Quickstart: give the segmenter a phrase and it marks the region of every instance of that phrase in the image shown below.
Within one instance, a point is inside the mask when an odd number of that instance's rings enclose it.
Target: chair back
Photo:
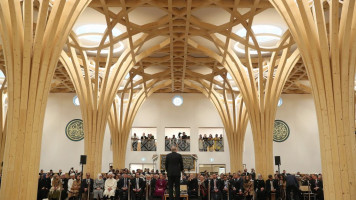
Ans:
[[[187,194],[187,185],[180,185],[180,190],[181,194]]]
[[[300,186],[300,190],[303,192],[310,192],[310,190],[309,186]]]

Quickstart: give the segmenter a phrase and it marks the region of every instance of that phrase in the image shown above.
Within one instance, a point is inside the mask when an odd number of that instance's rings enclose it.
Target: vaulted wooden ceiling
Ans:
[[[137,90],[146,86],[147,82],[154,78],[160,80],[172,80],[172,84],[155,92],[174,93],[195,93],[199,91],[184,83],[184,79],[193,81],[204,80],[209,83],[209,89],[213,88],[218,92],[224,88],[224,80],[229,82],[231,87],[236,88],[234,92],[239,93],[237,86],[225,69],[214,59],[201,50],[205,48],[226,57],[226,48],[233,48],[237,42],[261,54],[262,59],[267,61],[271,56],[271,52],[248,39],[236,33],[242,29],[248,29],[247,32],[251,31],[251,25],[273,25],[279,27],[284,31],[288,31],[282,19],[267,0],[254,1],[246,0],[170,0],[166,1],[154,0],[93,0],[89,7],[82,13],[73,29],[72,38],[77,36],[76,30],[85,25],[104,25],[108,27],[101,36],[102,38],[97,47],[81,45],[80,48],[87,51],[88,57],[99,58],[101,67],[105,65],[108,55],[112,55],[111,64],[115,63],[120,56],[120,52],[106,53],[95,53],[94,51],[102,51],[110,47],[115,48],[122,44],[124,49],[133,48],[134,44],[144,35],[148,35],[142,46],[137,50],[130,49],[134,55],[169,39],[169,44],[151,54],[137,63],[127,78],[131,76],[135,82],[133,86]],[[283,93],[293,93],[297,94],[310,93],[307,73],[301,60],[293,69],[284,87]],[[54,75],[51,92],[58,93],[76,92],[74,86],[65,68],[59,63]],[[242,63],[250,62],[257,68],[261,61],[258,55],[236,52]],[[187,43],[190,38],[203,47],[197,48]],[[3,70],[4,60],[0,50],[0,65]],[[125,80],[119,89],[119,93],[126,84]],[[113,34],[114,30],[118,30],[120,34]],[[81,37],[75,38],[81,44]],[[226,42],[220,44],[217,39]],[[69,45],[74,41],[68,40]]]

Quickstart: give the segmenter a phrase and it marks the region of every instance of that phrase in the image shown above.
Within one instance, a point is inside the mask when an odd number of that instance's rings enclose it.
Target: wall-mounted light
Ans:
[[[181,106],[183,103],[183,97],[179,95],[177,95],[173,97],[172,102],[175,106]]]

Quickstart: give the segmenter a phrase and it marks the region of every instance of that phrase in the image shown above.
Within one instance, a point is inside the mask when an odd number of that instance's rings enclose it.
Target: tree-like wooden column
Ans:
[[[112,103],[120,84],[124,77],[133,66],[143,58],[148,56],[155,51],[160,49],[169,44],[169,40],[164,40],[163,42],[151,47],[136,55],[137,52],[145,42],[148,35],[146,34],[132,44],[132,48],[126,49],[120,56],[116,63],[112,66],[113,60],[113,53],[114,43],[109,44],[111,50],[108,54],[104,66],[101,65],[102,58],[99,53],[103,48],[103,43],[98,48],[97,57],[88,57],[86,51],[80,45],[73,32],[70,38],[71,39],[67,45],[68,52],[63,51],[60,58],[62,63],[68,72],[74,84],[80,103],[81,110],[83,118],[85,138],[85,153],[87,156],[87,163],[85,167],[85,171],[94,174],[101,173],[102,154],[103,140],[108,117]],[[106,40],[104,35],[103,41]]]
[[[6,133],[6,129],[7,111],[7,105],[6,100],[7,102],[6,83],[6,78],[2,83],[0,89],[0,163],[3,163],[4,153],[5,149]],[[2,170],[2,166],[0,166],[0,174]]]
[[[203,93],[206,97],[210,99],[215,106],[223,122],[228,142],[230,154],[230,172],[236,172],[239,170],[243,171],[243,147],[248,119],[247,111],[244,105],[242,98],[234,92],[231,86],[227,80],[226,73],[220,75],[224,80],[220,87],[222,86],[222,94],[218,93],[214,88],[209,86],[208,80],[200,78],[196,78],[195,81],[185,79],[183,83],[188,86],[196,89]],[[193,77],[205,77],[201,73],[199,76],[195,73]],[[187,74],[191,74],[195,72],[187,71]]]
[[[355,132],[354,88],[356,53],[356,2],[353,0],[346,0],[342,1],[336,0],[327,1],[321,0],[308,1],[294,0],[269,0],[275,7],[287,23],[300,51],[308,73],[309,78],[311,83],[318,120],[321,156],[322,158],[322,170],[323,174],[325,199],[329,200],[340,199],[347,200],[356,199],[356,151]]]
[[[253,134],[255,154],[256,172],[266,177],[274,172],[273,163],[273,130],[278,100],[283,88],[284,84],[288,77],[292,69],[299,59],[299,53],[297,49],[291,54],[291,46],[294,44],[289,32],[285,32],[278,43],[275,48],[266,49],[259,47],[256,37],[251,28],[251,23],[242,23],[247,33],[245,38],[240,38],[240,42],[244,44],[246,54],[244,64],[237,56],[235,52],[213,34],[210,35],[210,39],[222,52],[218,54],[190,39],[188,43],[192,46],[204,52],[209,56],[215,59],[224,66],[234,79],[238,85],[242,96],[244,100],[249,117]],[[257,60],[253,65],[251,52],[250,48],[257,52]],[[249,43],[250,36],[253,42],[253,44]],[[267,53],[267,56],[261,56]],[[236,36],[236,34],[232,33],[231,34]]]
[[[5,200],[14,199],[27,199],[31,200],[36,199],[41,145],[43,122],[50,86],[53,75],[61,50],[74,23],[78,16],[88,4],[91,0],[69,0],[65,1],[61,0],[23,1],[3,0],[0,3],[0,32],[2,40],[5,60],[8,85],[8,115],[3,174],[1,187],[0,198]]]
[[[111,134],[113,151],[113,167],[117,169],[125,168],[125,163],[127,144],[129,137],[130,131],[137,112],[145,100],[152,94],[156,91],[164,87],[171,85],[172,80],[159,81],[159,79],[155,79],[145,83],[145,87],[136,92],[135,93],[134,89],[137,85],[133,83],[133,76],[131,76],[130,79],[123,90],[118,94],[113,103],[111,110],[110,115],[108,120]],[[162,73],[159,73],[160,76]]]

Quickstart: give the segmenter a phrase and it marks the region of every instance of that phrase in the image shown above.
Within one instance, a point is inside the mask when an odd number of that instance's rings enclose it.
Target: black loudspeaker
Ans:
[[[81,155],[80,160],[80,164],[86,165],[84,164],[86,164],[87,156],[85,155]]]
[[[281,165],[281,163],[280,156],[275,156],[275,165]]]

